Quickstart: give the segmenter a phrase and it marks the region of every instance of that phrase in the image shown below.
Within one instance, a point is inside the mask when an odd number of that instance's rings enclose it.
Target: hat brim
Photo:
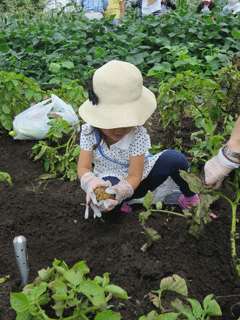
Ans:
[[[126,127],[138,126],[143,125],[156,109],[157,105],[156,99],[154,94],[150,90],[143,86],[142,94],[140,98],[134,101],[128,103],[122,104],[104,104],[100,101],[97,105],[93,105],[91,101],[87,100],[80,106],[79,110],[79,114],[82,119],[87,123],[95,127],[103,129],[110,129]]]

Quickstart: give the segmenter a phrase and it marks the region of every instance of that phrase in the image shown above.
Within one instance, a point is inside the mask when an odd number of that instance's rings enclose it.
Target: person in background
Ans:
[[[113,19],[113,23],[117,25],[121,25],[120,16],[120,14],[125,14],[124,1],[125,0],[109,0],[109,6],[108,8],[105,12],[105,16],[109,18],[111,15],[115,15],[115,18]]]
[[[216,8],[216,4],[213,1],[209,0],[203,0],[198,6],[196,12],[197,14],[201,12],[202,11],[208,11],[210,12],[215,6]]]
[[[233,10],[232,13],[234,16],[234,18],[237,18],[238,16],[238,12],[240,12],[240,3],[238,2],[233,6]]]
[[[170,8],[174,10],[176,9],[176,5],[169,0],[162,0],[161,3],[161,7],[162,13],[170,14],[171,11]]]
[[[233,170],[239,168],[240,164],[240,116],[235,124],[233,129],[229,140],[226,145],[220,148],[218,155],[207,161],[204,167],[205,176],[205,180],[206,184],[214,187],[215,189],[219,188],[226,175],[227,175]]]
[[[159,16],[162,14],[161,7],[161,0],[137,0],[136,2],[132,2],[132,7],[137,7],[139,8],[138,13],[138,19],[142,19],[143,16],[149,15],[151,14],[155,16]]]
[[[85,122],[81,129],[80,144],[81,150],[78,163],[78,176],[81,183],[81,188],[86,192],[87,210],[89,204],[95,212],[96,208],[101,212],[110,211],[118,205],[123,212],[124,201],[143,197],[147,194],[148,190],[153,191],[157,188],[162,186],[169,177],[178,185],[182,194],[179,198],[178,203],[182,209],[187,209],[189,205],[197,204],[199,200],[198,195],[190,190],[188,184],[180,175],[179,169],[186,171],[190,168],[187,159],[183,154],[175,150],[166,150],[153,156],[149,152],[151,145],[150,138],[146,130],[143,126],[156,109],[157,105],[155,95],[150,90],[143,86],[143,79],[140,70],[132,64],[127,62],[112,60],[95,71],[90,80],[89,99],[82,104],[79,109],[79,115]],[[101,205],[94,202],[94,190],[100,186],[108,187],[107,192],[116,194],[115,199],[104,200]],[[85,219],[89,216],[85,213]]]
[[[228,0],[228,4],[224,7],[223,6],[222,12],[225,16],[227,13],[228,12],[233,12],[234,9],[233,8],[235,5],[236,4],[238,3],[238,0]]]
[[[80,0],[80,5],[83,7],[84,15],[90,20],[96,19],[99,20],[104,17],[103,16],[104,11],[106,11],[109,5],[109,4],[108,0]]]

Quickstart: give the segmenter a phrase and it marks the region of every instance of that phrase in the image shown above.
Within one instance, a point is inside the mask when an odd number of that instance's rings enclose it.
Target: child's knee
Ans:
[[[177,163],[180,168],[184,170],[188,170],[189,166],[189,163],[185,155],[180,152],[176,150],[171,149],[167,149],[169,150],[164,151],[163,156],[164,156],[166,161],[172,162],[174,165],[175,167],[176,163]]]

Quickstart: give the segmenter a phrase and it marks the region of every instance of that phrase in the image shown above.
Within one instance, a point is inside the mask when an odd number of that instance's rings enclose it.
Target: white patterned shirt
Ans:
[[[91,125],[85,123],[81,128],[80,145],[81,149],[88,151],[93,151],[92,157],[92,161],[94,165],[94,173],[101,178],[105,176],[114,176],[123,179],[127,177],[129,169],[130,156],[137,156],[145,154],[144,166],[142,179],[147,177],[160,155],[160,153],[153,155],[149,155],[149,149],[151,149],[151,144],[149,136],[146,129],[142,126],[135,126],[132,131],[126,135],[119,141],[112,145],[108,148],[107,144],[103,141],[101,141],[100,145],[103,156],[97,147],[94,151],[93,147],[97,142],[95,133]]]

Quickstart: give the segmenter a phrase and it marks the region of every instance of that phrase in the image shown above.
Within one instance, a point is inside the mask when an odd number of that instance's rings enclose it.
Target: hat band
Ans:
[[[88,91],[89,99],[92,103],[93,105],[97,105],[99,100],[97,95],[96,94],[93,89],[93,73],[90,78],[89,85],[90,87]]]

